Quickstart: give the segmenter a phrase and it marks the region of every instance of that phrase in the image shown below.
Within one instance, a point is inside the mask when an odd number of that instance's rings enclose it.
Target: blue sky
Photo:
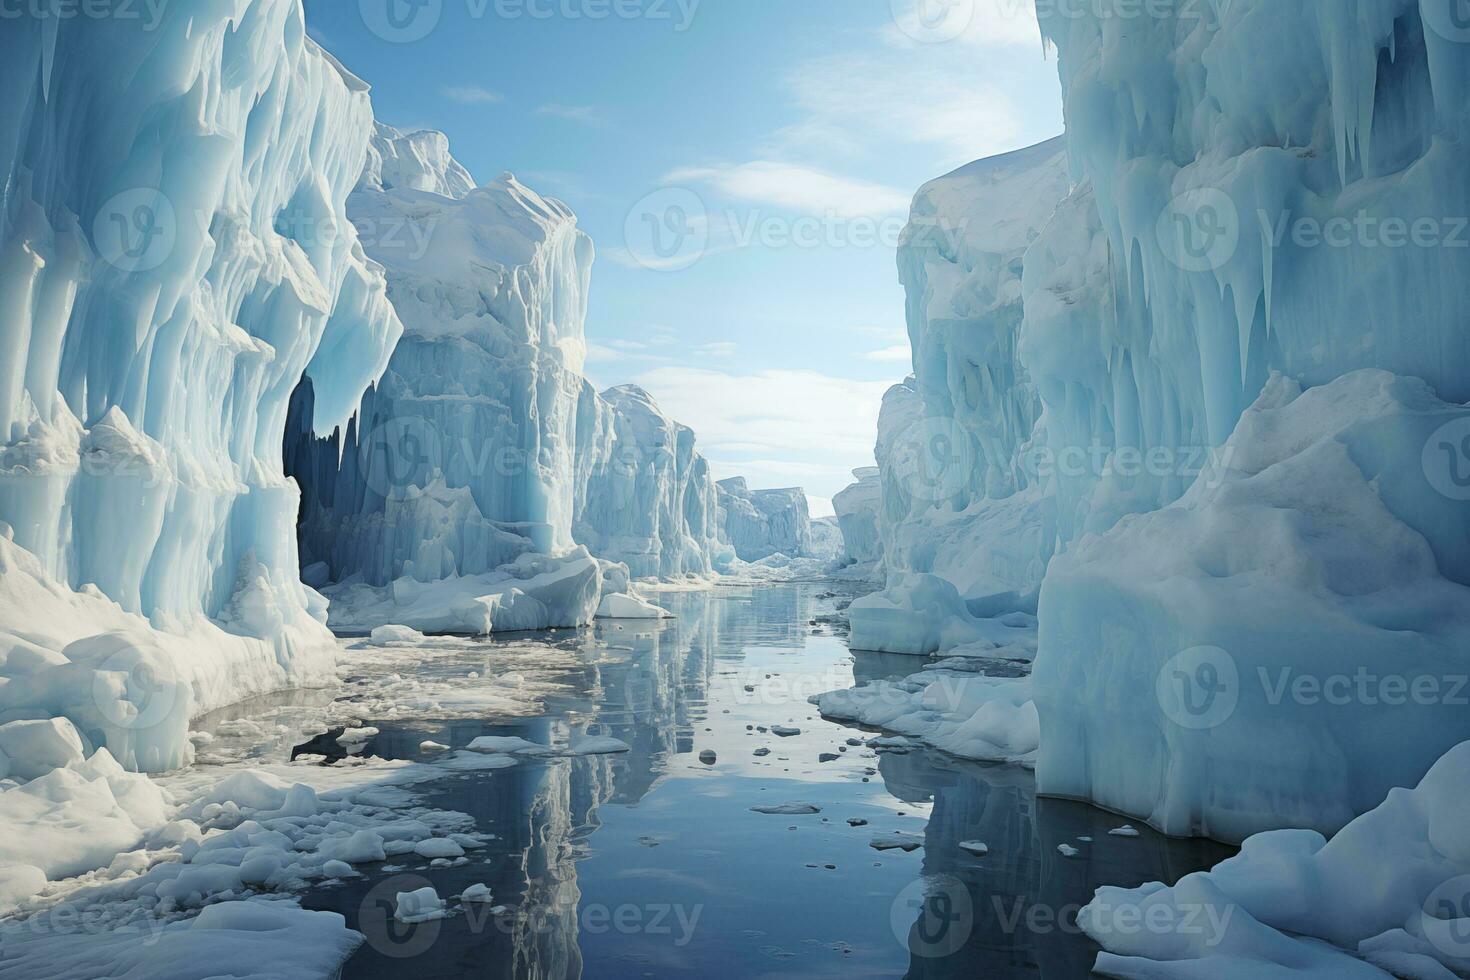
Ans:
[[[870,464],[881,392],[909,372],[903,304],[892,247],[913,193],[923,182],[974,159],[1038,142],[1062,131],[1055,63],[1044,56],[1028,0],[305,0],[312,35],[371,85],[377,116],[400,129],[433,128],[448,133],[455,155],[483,182],[509,169],[532,188],[570,203],[598,247],[588,324],[589,374],[600,387],[634,381],[649,389],[671,415],[694,427],[719,476],[746,475],[755,486],[799,485],[824,498],[846,485],[850,468]]]

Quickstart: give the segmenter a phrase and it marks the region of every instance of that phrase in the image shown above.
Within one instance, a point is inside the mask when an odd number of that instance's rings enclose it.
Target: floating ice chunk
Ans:
[[[467,748],[472,751],[488,753],[521,754],[543,754],[555,751],[547,746],[514,736],[480,736],[470,742]]]
[[[627,594],[610,594],[603,596],[596,615],[600,619],[654,620],[672,618],[672,613],[639,597]]]
[[[384,839],[379,833],[371,829],[362,829],[343,837],[335,837],[324,840],[318,848],[318,854],[327,860],[336,860],[351,864],[377,863],[385,860],[387,856]]]
[[[328,878],[342,879],[360,876],[359,872],[355,871],[349,863],[333,859],[325,862],[322,867],[323,872]]]
[[[925,846],[924,835],[898,831],[873,836],[870,841],[870,847],[880,851],[899,849],[909,853]]]
[[[573,739],[569,750],[572,755],[596,755],[625,753],[631,751],[631,746],[622,740],[609,736],[585,736],[578,739]]]
[[[802,730],[798,727],[782,725],[773,725],[770,729],[771,733],[784,738],[797,736],[801,734]]]
[[[395,918],[404,923],[415,924],[448,917],[446,905],[431,885],[414,891],[397,893],[396,897]]]
[[[428,859],[457,858],[464,856],[464,849],[456,842],[447,838],[432,838],[418,842],[413,849],[420,857]]]
[[[812,803],[798,802],[791,803],[759,805],[750,808],[752,812],[768,815],[808,815],[820,813],[822,808]]]
[[[461,902],[480,903],[490,903],[493,899],[490,887],[482,883],[478,883],[467,887],[459,897]]]
[[[961,841],[956,845],[962,850],[974,856],[986,856],[989,852],[989,848],[986,843],[978,841]]]
[[[344,730],[342,734],[337,737],[336,741],[343,746],[351,746],[363,744],[380,734],[379,728],[370,727],[350,728]]]
[[[1130,825],[1125,825],[1108,831],[1110,836],[1124,837],[1133,838],[1141,836],[1139,831]]]
[[[406,626],[392,625],[377,626],[371,631],[369,642],[375,645],[383,646],[397,644],[420,644],[427,642],[428,638],[425,634]]]
[[[450,747],[441,743],[430,740],[425,740],[420,743],[419,748],[421,752],[430,753],[436,753],[448,751]]]
[[[1058,852],[1064,856],[1069,858],[1077,856],[1080,852],[1075,846],[1065,844],[1059,844],[1057,847]]]

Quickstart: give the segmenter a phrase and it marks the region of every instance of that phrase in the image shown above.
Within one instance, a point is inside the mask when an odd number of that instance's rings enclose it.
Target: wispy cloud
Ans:
[[[450,86],[442,89],[441,94],[451,101],[465,105],[479,105],[501,103],[505,98],[500,94],[478,86]]]
[[[693,349],[695,353],[709,357],[722,358],[733,356],[739,349],[739,345],[732,341],[718,341],[702,344]]]
[[[538,107],[535,111],[536,115],[561,119],[589,126],[599,126],[603,124],[603,119],[599,116],[597,106],[584,105],[546,104]]]
[[[665,175],[662,182],[668,185],[704,183],[735,200],[813,214],[830,214],[838,217],[881,216],[906,212],[911,196],[904,191],[859,179],[844,177],[803,165],[766,160],[756,160],[736,165],[679,168]]]
[[[871,459],[879,409],[889,382],[860,382],[807,370],[771,370],[745,374],[667,364],[643,372],[634,380],[653,394],[666,413],[695,429],[700,449],[723,476],[746,475],[755,485],[801,485],[817,496],[830,496],[851,482],[850,469]]]
[[[909,344],[902,344],[866,352],[860,355],[864,360],[883,363],[909,363],[912,359],[912,350]]]

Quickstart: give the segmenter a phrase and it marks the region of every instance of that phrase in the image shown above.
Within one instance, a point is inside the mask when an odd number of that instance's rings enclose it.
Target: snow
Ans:
[[[732,546],[740,560],[753,563],[780,553],[792,558],[828,556],[814,554],[807,495],[802,488],[751,490],[744,477],[735,477],[718,482],[718,502],[726,541]]]
[[[142,840],[146,830],[163,823],[168,808],[159,789],[144,776],[125,772],[105,749],[99,749],[90,759],[72,761],[0,794],[0,824],[8,829],[0,844],[0,866],[21,866],[23,877],[12,882],[34,882],[34,873],[23,869],[36,867],[49,879],[73,876],[110,864],[117,853],[133,850]]]
[[[9,937],[4,964],[11,975],[64,978],[143,976],[160,980],[199,980],[216,975],[220,964],[229,964],[231,980],[312,980],[333,975],[364,940],[361,934],[348,929],[341,914],[303,910],[287,902],[257,900],[208,906],[192,919],[162,924],[136,924],[101,932],[68,928],[64,941],[45,930],[23,930]]]
[[[7,761],[8,777],[20,780],[31,780],[59,768],[83,761],[84,751],[82,740],[74,725],[64,717],[55,719],[14,721],[0,726],[0,752]]]
[[[1394,789],[1381,805],[1354,820],[1330,840],[1311,830],[1277,830],[1250,837],[1239,855],[1206,872],[1188,876],[1171,888],[1155,882],[1136,889],[1102,888],[1078,921],[1105,949],[1098,959],[1098,972],[1116,977],[1255,977],[1272,967],[1285,971],[1315,971],[1318,976],[1461,976],[1470,964],[1470,946],[1465,943],[1466,898],[1470,891],[1470,842],[1464,818],[1470,784],[1470,742],[1451,749],[1414,789]],[[1162,922],[1161,929],[1128,929],[1126,922]],[[1186,916],[1210,927],[1193,932],[1181,928]]]

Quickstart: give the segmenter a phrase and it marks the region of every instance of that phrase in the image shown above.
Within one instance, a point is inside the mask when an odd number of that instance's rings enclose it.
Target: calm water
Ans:
[[[919,660],[853,654],[826,623],[842,586],[798,583],[663,597],[680,618],[656,628],[604,625],[594,635],[548,641],[575,654],[565,689],[542,718],[514,722],[384,723],[368,751],[387,758],[415,758],[424,737],[460,748],[479,735],[517,735],[544,742],[552,730],[613,735],[633,746],[627,755],[523,761],[511,769],[451,776],[428,786],[426,805],[467,813],[496,840],[463,868],[430,869],[422,862],[366,871],[364,879],[308,894],[305,905],[340,912],[370,939],[343,971],[346,978],[523,977],[1085,977],[1097,949],[1076,932],[1071,918],[1097,885],[1169,881],[1215,863],[1230,852],[1215,844],[1107,836],[1123,820],[1079,804],[1037,799],[1029,771],[961,762],[937,752],[877,753],[847,740],[869,734],[819,719],[806,697],[862,679],[912,673]],[[393,894],[431,883],[446,898],[479,881],[491,886],[498,909],[470,906],[456,917],[412,927],[391,920]],[[873,835],[894,831],[918,834],[924,846],[910,853],[872,849]],[[749,808],[800,801],[821,807],[816,815],[765,815]],[[990,845],[988,857],[971,857],[956,845],[977,840]],[[783,738],[758,729],[776,724],[800,727],[801,735]],[[1056,852],[1062,842],[1082,848],[1074,860]]]

